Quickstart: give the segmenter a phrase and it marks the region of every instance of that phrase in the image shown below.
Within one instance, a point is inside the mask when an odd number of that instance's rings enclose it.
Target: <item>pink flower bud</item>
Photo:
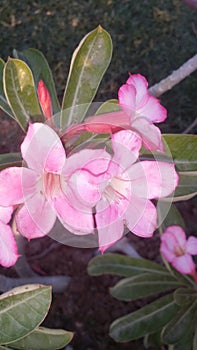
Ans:
[[[52,109],[51,98],[48,90],[46,86],[43,81],[44,80],[40,80],[38,84],[38,88],[37,92],[40,105],[45,118],[48,120],[49,119],[52,117]]]

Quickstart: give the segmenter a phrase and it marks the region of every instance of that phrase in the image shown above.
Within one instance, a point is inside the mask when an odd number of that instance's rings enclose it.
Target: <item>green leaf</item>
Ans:
[[[97,110],[95,114],[96,115],[108,113],[112,112],[119,111],[121,110],[120,106],[118,104],[118,100],[114,99],[110,99],[110,100],[104,102]]]
[[[40,120],[41,113],[37,97],[32,73],[29,67],[23,61],[16,59],[9,59],[5,65],[4,72],[4,89],[7,100],[17,121],[23,130],[26,130],[30,118],[33,118],[33,120]]]
[[[177,187],[173,195],[175,198],[176,200],[176,197],[180,198],[180,197],[189,195],[191,194],[196,195],[197,193],[197,175],[194,171],[194,174],[187,175],[179,174],[179,182]]]
[[[0,57],[0,108],[11,117],[14,118],[13,114],[8,104],[4,93],[3,82],[3,74],[5,63]]]
[[[62,103],[62,127],[64,128],[75,121],[81,122],[85,115],[96,93],[101,80],[110,62],[112,54],[112,43],[110,35],[99,25],[97,28],[86,35],[82,40],[77,48],[74,52],[72,57],[69,74]],[[74,106],[79,106],[82,105],[82,109],[77,107],[77,114]]]
[[[120,318],[116,320],[111,324],[110,329],[110,335],[115,341],[120,342],[125,342],[143,337],[147,334],[156,332],[169,322],[171,319],[177,312],[179,308],[174,301],[172,294],[159,298],[159,299],[126,316]]]
[[[0,154],[0,171],[8,167],[13,166],[22,166],[22,161],[21,154],[18,152],[14,153]]]
[[[0,344],[0,350],[9,350],[12,349],[5,346],[1,346]]]
[[[26,62],[30,67],[33,73],[34,79],[37,87],[38,85],[38,81],[43,80],[48,89],[51,98],[53,113],[54,114],[58,113],[60,111],[60,107],[57,95],[53,78],[52,73],[49,66],[47,61],[43,54],[38,50],[36,49],[31,48],[25,50],[21,52],[17,51],[15,51],[15,55]]]
[[[155,263],[145,259],[141,259],[135,258],[130,257],[119,254],[106,254],[104,255],[95,257],[89,262],[88,267],[88,273],[91,275],[96,276],[104,274],[113,274],[122,276],[129,277],[147,272],[149,272],[161,274],[168,275],[168,271],[163,267]]]
[[[186,304],[190,304],[193,301],[197,300],[197,290],[193,288],[178,288],[174,293],[174,299],[177,304],[181,306]]]
[[[161,200],[159,200],[157,204],[158,221],[158,225],[161,226],[162,230],[162,232],[164,232],[168,226],[176,225],[185,228],[185,225],[182,217],[179,211],[175,205],[171,203],[166,202]]]
[[[24,286],[15,288],[5,293],[0,296],[0,344],[6,344],[17,340],[27,335],[35,329],[43,320],[48,312],[51,302],[51,287],[47,286],[39,285],[24,285]]]
[[[173,158],[175,162],[177,169],[181,171],[190,171],[197,170],[197,136],[193,135],[175,134],[164,134],[163,137],[164,144],[166,145],[166,150],[167,154]]]
[[[124,279],[117,283],[114,287],[110,288],[110,292],[112,296],[118,299],[125,301],[129,301],[157,294],[158,293],[168,291],[176,288],[182,285],[176,279],[176,278],[169,274],[168,275],[164,275],[157,273],[145,273],[139,275]]]
[[[159,331],[154,333],[148,334],[144,337],[144,345],[145,349],[149,349],[151,347],[152,349],[152,347],[157,349],[161,349],[162,344],[161,339],[161,335],[160,337],[161,331]]]
[[[197,309],[197,303],[195,300],[195,302],[189,305],[185,305],[179,310],[175,316],[165,327],[162,332],[162,339],[164,343],[169,344],[174,344],[181,340],[181,338],[185,335],[192,325],[193,321],[193,317],[196,309]]]
[[[28,350],[26,349],[37,350],[52,350],[61,349],[67,345],[71,341],[73,337],[73,333],[60,329],[51,329],[40,327],[36,329],[31,333],[25,337],[18,341],[12,343],[9,345],[16,349],[21,349]]]

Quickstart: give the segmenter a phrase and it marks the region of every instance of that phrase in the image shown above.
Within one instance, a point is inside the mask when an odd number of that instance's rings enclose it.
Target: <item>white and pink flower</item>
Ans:
[[[15,264],[18,258],[19,257],[16,243],[13,232],[10,226],[9,225],[13,211],[13,207],[9,206],[10,207],[0,207],[0,264],[5,267],[9,267]]]
[[[192,255],[197,255],[197,238],[191,235],[187,240],[184,230],[179,226],[173,225],[175,226],[169,226],[166,230],[161,237],[161,242],[160,251],[166,260],[171,263],[174,268],[183,274],[189,274],[193,276],[197,280],[197,276],[195,271],[196,267],[192,259]]]

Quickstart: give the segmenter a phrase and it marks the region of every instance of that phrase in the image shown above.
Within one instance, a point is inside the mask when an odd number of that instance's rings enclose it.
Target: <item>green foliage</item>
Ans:
[[[96,29],[86,35],[80,43],[76,50],[74,51],[71,62],[70,69],[64,95],[62,106],[62,127],[64,128],[75,121],[82,121],[96,93],[102,78],[110,62],[112,53],[112,43],[110,35],[99,25]]]
[[[197,311],[197,302],[196,300],[197,292],[195,283],[189,278],[184,278],[183,275],[172,269],[170,270],[148,260],[133,258],[117,254],[107,254],[105,255],[96,257],[91,260],[88,266],[88,273],[94,276],[109,273],[127,277],[120,280],[114,287],[110,288],[111,295],[116,298],[123,301],[130,301],[149,296],[155,296],[156,300],[127,315],[117,319],[110,325],[110,335],[116,342],[125,342],[144,337],[144,341],[145,347],[154,346],[161,346],[163,343],[175,346],[174,350],[179,349],[178,345],[185,344],[187,332],[190,332],[190,339],[188,344],[194,342],[194,326],[193,320]],[[158,298],[158,293],[165,293],[167,295]]]
[[[41,121],[41,113],[37,97],[35,90],[35,86],[32,73],[29,67],[23,61],[16,59],[9,59],[4,68],[4,80],[3,78],[4,86],[4,90],[7,100],[16,120],[25,132],[31,117],[35,121]]]
[[[5,349],[44,350],[54,350],[62,348],[72,340],[73,333],[62,330],[56,330],[39,327],[39,326],[46,316],[48,312],[51,302],[51,286],[35,285],[26,285],[15,288],[5,293],[0,296],[0,349]]]
[[[43,80],[50,94],[51,98],[53,114],[55,114],[59,112],[60,111],[60,107],[58,99],[52,74],[50,68],[46,59],[43,54],[39,50],[31,48],[25,50],[21,52],[15,50],[14,53],[16,57],[26,62],[31,69],[33,74],[35,83],[37,88],[39,80]]]

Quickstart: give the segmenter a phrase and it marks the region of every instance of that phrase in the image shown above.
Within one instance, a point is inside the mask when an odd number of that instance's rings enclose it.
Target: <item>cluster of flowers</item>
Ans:
[[[87,131],[110,134],[109,147],[97,148],[86,148],[68,155],[58,134],[54,129],[43,123],[30,124],[25,138],[21,146],[21,151],[25,164],[21,167],[12,167],[4,169],[0,174],[0,263],[7,267],[15,264],[19,256],[13,232],[13,227],[20,234],[29,239],[41,237],[49,233],[57,217],[67,230],[78,235],[98,233],[98,241],[99,249],[103,252],[123,236],[125,226],[135,234],[141,237],[151,237],[157,226],[157,215],[156,208],[151,200],[165,197],[172,193],[178,184],[178,176],[172,163],[150,160],[139,161],[139,155],[142,145],[149,150],[164,151],[160,130],[152,123],[165,121],[167,115],[166,110],[157,99],[148,93],[148,84],[145,78],[139,74],[130,76],[126,83],[119,90],[118,98],[121,111],[87,118],[84,123],[70,127],[66,130],[67,135],[81,131]],[[44,84],[41,80],[38,87],[38,97],[46,119],[51,117],[51,106],[50,97]],[[167,251],[162,247],[162,252]]]

